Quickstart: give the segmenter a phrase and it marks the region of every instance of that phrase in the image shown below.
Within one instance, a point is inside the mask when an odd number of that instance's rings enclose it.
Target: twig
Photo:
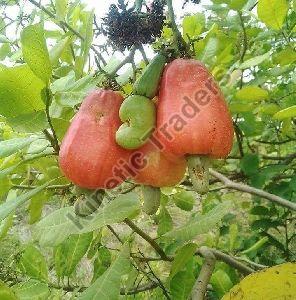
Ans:
[[[134,295],[143,292],[151,290],[156,288],[160,286],[155,282],[151,282],[151,283],[141,285],[134,289],[133,289],[126,291],[125,289],[121,289],[120,295]]]
[[[69,188],[73,185],[71,184],[68,184],[64,185],[52,185],[45,188],[48,190],[65,189]],[[15,189],[21,189],[28,190],[37,188],[39,186],[34,186],[18,185],[13,185],[12,188]]]
[[[206,290],[215,267],[216,259],[215,255],[206,247],[201,247],[199,251],[199,252],[204,258],[205,259],[198,277],[196,282],[192,290],[191,295],[192,300],[204,300],[205,298]]]
[[[149,263],[150,262],[146,262],[147,265],[150,271],[150,272],[157,281],[159,286],[162,290],[164,295],[166,298],[166,299],[170,300],[171,299],[168,293],[168,292],[165,287],[161,280],[155,273]],[[144,255],[139,249],[139,253],[144,257]]]
[[[254,268],[261,269],[268,268],[268,266],[256,263],[247,259],[248,258],[238,257],[234,257],[235,260],[241,261],[246,263],[254,267]]]
[[[234,182],[229,179],[220,173],[212,169],[210,169],[210,174],[216,178],[220,181],[228,188],[233,189],[255,195],[268,200],[272,202],[290,209],[296,211],[296,204],[278,196],[264,191],[256,188],[254,188],[244,184]]]
[[[207,249],[209,250],[215,255],[216,259],[222,261],[232,267],[236,269],[240,272],[245,275],[248,275],[254,272],[255,272],[255,270],[245,265],[238,261],[238,259],[216,249],[211,248]]]
[[[243,137],[240,129],[236,123],[234,123],[234,127],[235,133],[237,140],[238,145],[241,158],[244,156],[243,143]]]
[[[131,50],[129,54],[125,59],[121,61],[119,65],[108,75],[111,76],[111,77],[116,75],[116,74],[122,67],[128,63],[132,63],[132,62],[134,58],[135,52],[137,49],[134,45],[131,49]]]
[[[186,43],[183,38],[179,30],[175,20],[175,16],[173,7],[172,0],[166,0],[167,4],[169,17],[171,25],[178,48],[181,52],[185,51],[183,52],[187,53],[188,48]]]
[[[43,131],[50,142],[53,148],[57,154],[59,153],[60,149],[58,138],[53,125],[50,115],[50,110],[49,112],[51,102],[51,98],[52,98],[50,90],[47,88],[45,89],[46,97],[46,109],[45,109],[47,121],[51,130],[51,134],[46,130]]]
[[[84,41],[85,39],[81,34],[67,23],[68,22],[62,21],[58,21],[53,13],[47,9],[40,3],[34,0],[27,0],[31,3],[42,10],[44,12],[51,18],[52,18],[55,23],[61,28],[64,29],[63,27],[67,28],[70,31],[75,35],[81,40]],[[96,54],[103,63],[105,65],[106,65],[106,61],[105,60],[96,48],[92,45],[91,46],[92,51]]]
[[[166,255],[162,248],[147,234],[134,224],[131,220],[127,219],[125,219],[124,222],[135,232],[150,244],[154,249],[160,256],[164,261],[171,261],[172,259]]]
[[[145,63],[147,66],[149,63],[149,61],[146,55],[144,48],[142,44],[141,44],[137,46],[139,47],[138,48],[141,53]]]
[[[111,225],[107,225],[108,228],[111,232],[122,245],[123,243],[123,242],[119,235],[117,234]]]

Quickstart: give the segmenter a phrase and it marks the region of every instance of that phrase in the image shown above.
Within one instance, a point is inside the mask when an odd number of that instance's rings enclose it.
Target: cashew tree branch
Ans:
[[[210,174],[224,184],[226,188],[232,189],[243,192],[251,194],[268,200],[274,203],[292,210],[296,211],[296,203],[294,203],[276,195],[266,192],[260,189],[255,188],[241,183],[237,183],[232,181],[220,173],[212,169],[210,169]]]

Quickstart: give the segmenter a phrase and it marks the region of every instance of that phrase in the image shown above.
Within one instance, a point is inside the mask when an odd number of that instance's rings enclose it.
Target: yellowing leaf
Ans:
[[[285,19],[287,14],[288,9],[288,5],[287,0],[259,0],[257,11],[259,19],[268,27],[272,29],[279,30],[282,28]]]
[[[273,117],[275,119],[279,120],[283,120],[289,118],[296,117],[296,105],[292,106],[277,112]]]
[[[279,265],[250,275],[243,279],[240,283],[230,290],[230,292],[223,297],[222,300],[245,300],[266,299],[273,300],[296,299],[296,263],[287,263],[285,264]]]
[[[291,64],[296,61],[296,52],[294,49],[290,48],[287,48],[274,55],[274,62],[281,65],[286,65]]]
[[[251,85],[243,88],[236,93],[236,98],[240,100],[246,101],[250,101],[255,102],[267,99],[268,97],[268,91],[256,86],[251,86]]]

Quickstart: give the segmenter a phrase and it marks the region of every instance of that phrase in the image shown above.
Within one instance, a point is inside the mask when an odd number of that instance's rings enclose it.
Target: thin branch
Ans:
[[[119,235],[117,234],[111,225],[107,225],[108,228],[111,232],[122,245],[123,243],[123,242]]]
[[[51,135],[46,129],[44,132],[46,136],[50,142],[53,148],[57,154],[59,153],[60,149],[58,138],[53,125],[50,114],[50,111],[49,111],[52,98],[50,90],[47,87],[45,91],[46,95],[46,109],[45,109],[47,121],[51,130]]]
[[[282,206],[296,211],[296,204],[292,202],[273,194],[271,194],[262,190],[255,188],[249,186],[244,184],[234,182],[229,179],[220,173],[212,169],[210,169],[210,174],[216,178],[220,181],[228,188],[255,195],[268,200],[272,202]]]
[[[67,189],[71,187],[73,185],[71,184],[68,184],[64,185],[52,185],[45,188],[48,190]],[[18,185],[13,185],[12,188],[15,189],[31,190],[32,189],[38,188],[38,186],[34,186]]]
[[[84,41],[85,39],[81,34],[67,23],[68,22],[62,21],[58,21],[53,13],[47,9],[40,3],[34,0],[27,0],[31,3],[40,9],[44,12],[51,18],[52,18],[55,23],[61,28],[64,29],[64,27],[66,28],[75,35],[81,40]],[[96,54],[103,63],[105,65],[106,65],[106,61],[105,60],[97,49],[92,45],[91,46],[92,51]]]
[[[150,262],[146,262],[147,265],[150,271],[150,272],[156,280],[157,281],[159,286],[162,290],[164,295],[166,298],[166,299],[170,300],[171,299],[168,292],[165,287],[161,280],[155,273],[149,263]],[[144,257],[144,255],[139,249],[140,254]]]
[[[108,75],[111,76],[111,77],[116,75],[116,74],[122,67],[128,63],[132,63],[134,58],[135,52],[137,49],[134,45],[131,49],[131,50],[129,54],[125,59],[121,61],[119,65]]]
[[[234,257],[235,260],[241,261],[246,263],[254,267],[255,268],[259,269],[263,269],[268,268],[268,266],[260,264],[254,262],[249,260],[249,259],[241,257]]]
[[[139,293],[144,292],[155,289],[156,288],[160,286],[155,282],[151,282],[151,283],[141,285],[134,289],[133,289],[126,291],[125,289],[121,289],[120,295],[134,295]]]
[[[146,55],[144,48],[142,44],[141,44],[137,46],[139,47],[138,48],[141,53],[145,63],[147,66],[149,63],[149,61]]]
[[[172,0],[166,0],[167,5],[168,9],[169,18],[171,25],[179,51],[180,49],[182,53],[184,50],[186,54],[186,51],[187,53],[188,47],[181,34],[179,30],[177,25],[173,7]]]
[[[241,273],[245,275],[248,275],[254,272],[255,272],[255,270],[245,265],[238,261],[238,259],[216,249],[210,248],[209,250],[215,255],[216,259],[222,261],[232,267],[236,269]]]
[[[196,282],[192,290],[191,296],[192,300],[201,300],[205,299],[205,296],[209,282],[215,267],[216,259],[215,255],[206,247],[201,247],[199,251],[200,255],[202,255],[205,259],[198,277]]]
[[[164,261],[170,261],[173,259],[169,257],[168,257],[160,246],[147,234],[143,231],[135,224],[130,220],[126,218],[124,222],[135,232],[150,244],[154,249],[160,256]]]

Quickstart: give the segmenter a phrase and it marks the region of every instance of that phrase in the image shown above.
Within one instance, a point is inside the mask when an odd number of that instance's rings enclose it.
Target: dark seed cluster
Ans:
[[[108,14],[103,20],[104,21],[103,26],[104,34],[106,34],[113,45],[121,51],[128,49],[137,44],[149,44],[155,41],[161,34],[165,19],[164,12],[164,0],[154,0],[150,6],[148,7],[146,12],[141,12],[137,11],[133,8],[129,9],[119,0],[117,5],[113,4],[110,6]]]

